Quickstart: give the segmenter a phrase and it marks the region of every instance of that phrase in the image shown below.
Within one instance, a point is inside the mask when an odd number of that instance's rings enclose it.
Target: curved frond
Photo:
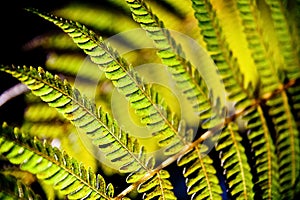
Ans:
[[[232,122],[227,125],[224,131],[220,135],[217,147],[216,145],[216,150],[220,152],[221,165],[224,169],[225,174],[229,185],[229,190],[231,194],[234,199],[253,199],[254,197],[253,187],[252,176],[245,152],[244,146],[242,146],[241,142],[242,138],[238,133],[238,129],[237,125]]]
[[[222,190],[218,178],[217,173],[213,165],[212,166],[213,160],[207,155],[201,154],[200,150],[202,143],[201,145],[196,146],[193,150],[180,157],[177,162],[179,166],[184,166],[184,170],[183,174],[186,179],[187,190],[188,194],[192,196],[191,199],[222,199]]]
[[[195,16],[198,21],[198,26],[206,44],[206,48],[217,66],[220,74],[222,78],[225,88],[228,93],[228,98],[234,102],[235,102],[237,108],[243,108],[248,107],[251,103],[247,97],[254,95],[252,91],[246,91],[244,88],[244,83],[241,79],[242,75],[240,71],[239,72],[240,67],[229,46],[227,42],[215,10],[212,5],[210,1],[206,0],[193,0],[193,8],[195,12]]]
[[[13,200],[17,199],[21,200],[25,200],[29,199],[34,200],[40,200],[42,199],[39,195],[34,193],[31,188],[22,183],[21,181],[10,175],[4,175],[0,173],[0,199]]]
[[[296,124],[295,120],[291,112],[291,109],[288,102],[288,97],[284,91],[277,96],[267,101],[267,105],[270,106],[269,111],[269,115],[271,116],[274,127],[276,131],[276,148],[278,157],[279,167],[279,176],[280,180],[281,192],[284,198],[289,199],[294,198],[295,194],[300,191],[300,189],[297,185],[297,179],[300,175],[300,142],[299,131]]]
[[[124,172],[131,172],[141,168],[146,172],[147,168],[144,164],[145,161],[140,159],[138,155],[142,152],[142,148],[140,148],[137,139],[130,136],[121,129],[119,127],[116,121],[113,120],[108,113],[103,112],[101,109],[97,110],[94,104],[90,103],[89,100],[82,96],[78,90],[71,88],[67,81],[62,81],[58,76],[54,76],[48,72],[45,72],[41,67],[37,70],[31,67],[29,68],[23,67],[13,67],[1,66],[0,70],[5,71],[17,78],[29,87],[35,95],[39,96],[43,101],[47,102],[50,106],[55,108],[60,112],[77,127],[81,129],[92,139],[94,144],[98,146],[105,154],[107,158],[111,161]]]
[[[138,187],[138,192],[143,193],[144,193],[143,199],[148,200],[159,197],[159,199],[168,199],[173,200],[177,199],[172,190],[173,188],[172,184],[171,183],[168,179],[170,176],[169,172],[165,170],[160,170],[159,172],[154,175],[154,176]]]
[[[277,74],[275,68],[271,64],[272,59],[270,59],[269,50],[265,41],[264,40],[263,29],[261,24],[258,19],[259,11],[255,1],[251,1],[237,0],[236,4],[239,15],[241,19],[243,30],[248,43],[248,47],[251,52],[252,58],[258,71],[261,84],[261,88],[260,95],[276,90],[279,86],[278,79],[274,74]]]
[[[177,116],[169,110],[169,108],[163,101],[162,97],[150,86],[146,86],[138,75],[116,51],[114,50],[100,38],[97,37],[95,33],[78,23],[59,18],[50,14],[43,14],[35,10],[29,10],[54,23],[68,34],[80,48],[84,50],[86,54],[90,56],[92,61],[97,64],[104,71],[107,78],[111,80],[121,93],[129,100],[130,104],[136,111],[136,112],[141,118],[142,123],[147,125],[160,140],[159,144],[163,146],[175,145],[174,144],[183,146],[186,142],[180,135],[178,132],[178,125],[179,121]],[[179,152],[169,151],[165,154],[173,154]]]
[[[155,43],[158,50],[157,54],[161,59],[163,64],[167,65],[168,69],[171,73],[174,80],[179,88],[186,97],[192,106],[195,112],[200,115],[200,119],[205,120],[212,117],[206,114],[201,117],[201,113],[206,113],[210,111],[212,102],[210,100],[210,92],[207,87],[205,82],[200,76],[197,70],[190,65],[192,64],[185,60],[184,52],[181,48],[181,46],[177,44],[170,34],[168,30],[164,28],[163,22],[158,19],[158,18],[142,0],[127,0],[128,5],[129,5],[133,15],[133,19],[139,23],[144,30],[146,30],[149,36]]]
[[[266,2],[270,9],[273,24],[276,36],[277,36],[278,44],[278,48],[280,49],[281,55],[283,58],[283,68],[286,72],[288,79],[292,79],[299,78],[300,76],[299,63],[299,59],[297,55],[297,47],[295,43],[289,30],[289,26],[287,18],[287,14],[288,14],[287,8],[285,8],[282,1],[276,0],[266,0]]]
[[[254,171],[256,171],[257,175],[258,176],[254,177],[257,181],[254,182],[256,190],[256,196],[261,197],[264,199],[280,199],[281,195],[280,194],[279,173],[278,164],[278,160],[275,149],[275,145],[272,139],[270,131],[265,117],[262,109],[259,105],[258,107],[251,110],[244,115],[243,118],[247,123],[247,129],[249,130],[248,137],[250,141],[254,156],[253,155],[255,164],[253,167]]]
[[[99,175],[95,175],[91,170],[85,169],[83,165],[78,163],[67,155],[56,148],[51,147],[47,142],[41,142],[36,138],[29,137],[22,133],[18,129],[14,129],[4,124],[0,129],[0,151],[11,163],[20,165],[21,169],[25,170],[37,175],[38,178],[52,185],[66,195],[71,199],[89,198],[93,199],[97,198],[102,199],[111,199],[113,193],[109,195],[107,189],[112,187],[111,183],[106,186],[104,179]]]

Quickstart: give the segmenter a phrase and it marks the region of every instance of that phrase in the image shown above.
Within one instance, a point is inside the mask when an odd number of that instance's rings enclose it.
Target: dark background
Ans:
[[[1,5],[0,10],[0,35],[1,43],[0,64],[12,65],[43,66],[46,54],[42,51],[37,49],[37,50],[26,51],[22,48],[26,43],[35,37],[47,31],[56,28],[50,23],[48,23],[44,20],[24,10],[24,8],[32,7],[48,11],[61,7],[69,1],[47,1],[21,0],[15,1],[9,1]],[[25,104],[23,100],[24,96],[20,95],[0,107],[0,124],[4,121],[8,122],[10,124],[19,125],[22,121],[22,117],[25,106]],[[7,74],[3,72],[0,72],[0,94],[4,91],[18,83],[18,81]]]
[[[24,10],[24,8],[36,8],[45,11],[50,12],[69,3],[71,1],[54,1],[18,0],[13,0],[1,5],[0,10],[0,41],[1,47],[0,60],[0,64],[11,65],[44,66],[46,56],[46,52],[41,49],[35,49],[28,51],[23,50],[24,45],[35,37],[52,30],[60,30],[55,25],[29,12]],[[25,106],[23,99],[25,95],[20,95],[0,107],[0,124],[4,121],[8,122],[9,124],[18,125],[22,122],[22,117]],[[18,81],[7,74],[3,72],[0,72],[0,93],[1,95],[4,91],[18,83]],[[105,3],[105,1],[98,0],[97,3]]]

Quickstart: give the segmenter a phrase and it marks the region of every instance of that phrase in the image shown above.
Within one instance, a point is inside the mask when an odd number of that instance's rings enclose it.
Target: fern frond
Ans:
[[[248,107],[251,103],[248,97],[253,95],[250,90],[249,92],[244,89],[244,84],[242,80],[240,80],[241,74],[239,71],[240,67],[236,59],[233,55],[231,50],[227,42],[215,10],[209,0],[192,0],[193,8],[195,12],[195,16],[198,21],[198,26],[206,44],[206,48],[209,53],[217,66],[220,74],[222,78],[225,88],[229,95],[228,96],[229,100],[231,100],[236,103],[236,108],[243,108]]]
[[[281,55],[283,58],[283,68],[286,72],[288,79],[295,79],[300,77],[299,63],[299,59],[297,55],[297,49],[294,45],[294,41],[291,34],[289,30],[289,26],[288,21],[286,16],[288,11],[284,8],[283,2],[278,0],[265,0],[268,5],[270,9],[273,24],[276,36],[277,36],[278,44],[278,48],[280,49]]]
[[[287,95],[288,95],[290,101],[292,102],[290,106],[294,117],[297,123],[298,130],[300,130],[300,97],[300,85],[299,83],[300,79],[298,79],[297,81],[296,79],[296,84],[288,89],[287,91]]]
[[[101,108],[97,111],[94,105],[87,99],[80,94],[78,90],[72,89],[68,82],[60,80],[59,76],[54,76],[48,72],[45,72],[41,67],[37,70],[31,67],[29,68],[1,66],[0,70],[4,71],[13,75],[29,87],[35,95],[39,96],[44,101],[48,103],[51,107],[55,107],[60,112],[77,127],[81,129],[92,139],[94,144],[98,146],[112,162],[124,172],[131,172],[141,168],[145,171],[147,168],[144,164],[142,159],[137,155],[141,153],[143,157],[142,149],[139,145],[137,139],[130,136],[121,129],[119,127],[116,121],[112,120],[110,116],[102,111]]]
[[[212,164],[213,164],[213,160],[207,155],[202,154],[200,151],[202,143],[194,148],[194,149],[182,156],[178,160],[178,166],[185,166],[183,174],[186,179],[187,191],[190,196],[191,194],[191,199],[222,199],[222,190],[217,176],[216,171]]]
[[[104,71],[107,78],[111,80],[118,89],[129,101],[131,106],[135,109],[137,114],[142,118],[142,123],[147,125],[154,132],[154,136],[159,137],[161,146],[182,145],[186,143],[185,139],[181,137],[178,131],[178,125],[179,121],[176,115],[170,111],[167,105],[163,103],[162,97],[150,87],[143,84],[142,80],[138,75],[126,62],[122,57],[100,38],[97,37],[92,31],[77,23],[59,18],[50,14],[43,14],[35,10],[29,10],[54,23],[63,30],[70,35],[70,36],[79,47],[84,50],[87,55],[91,56],[91,60],[97,64]],[[166,154],[174,154],[178,152],[171,151],[166,151]],[[162,107],[161,109],[158,105]]]
[[[160,170],[159,172],[154,175],[154,176],[138,187],[138,192],[143,193],[144,193],[143,198],[143,199],[148,200],[159,197],[160,200],[167,199],[173,200],[177,199],[172,190],[173,188],[172,184],[171,183],[168,179],[170,176],[169,172],[165,170]]]
[[[242,22],[243,28],[244,33],[248,43],[248,47],[251,52],[252,58],[255,64],[260,77],[261,87],[260,95],[276,90],[279,86],[279,81],[276,75],[273,74],[277,74],[276,69],[271,65],[271,61],[267,45],[264,40],[264,36],[260,22],[258,19],[258,9],[255,1],[251,1],[237,0],[236,4],[238,12]]]
[[[249,130],[248,137],[251,143],[251,148],[253,149],[254,159],[255,164],[253,168],[257,172],[257,177],[253,177],[258,180],[254,182],[256,190],[256,196],[261,197],[264,199],[281,199],[280,191],[278,161],[275,149],[275,145],[271,137],[271,134],[265,117],[261,106],[257,106],[257,107],[247,112],[242,118],[247,121],[247,129]]]
[[[146,30],[149,36],[155,43],[158,50],[157,54],[161,59],[163,64],[167,65],[169,70],[172,74],[173,79],[175,80],[177,85],[182,92],[186,97],[191,104],[195,112],[200,115],[201,119],[201,113],[206,113],[210,111],[211,107],[211,102],[209,98],[209,92],[205,83],[198,73],[197,70],[192,67],[191,64],[184,59],[184,54],[180,46],[176,44],[175,40],[171,36],[169,31],[164,28],[163,22],[158,19],[158,18],[142,0],[127,0],[128,5],[129,5],[133,15],[133,19],[139,23],[144,30]],[[212,116],[203,115],[201,120],[205,120]]]
[[[238,129],[237,125],[232,122],[227,125],[224,131],[220,134],[218,146],[217,144],[216,149],[220,154],[221,164],[224,169],[225,174],[229,185],[229,190],[231,194],[234,199],[253,199],[254,197],[252,175],[250,171],[250,167],[246,157],[245,150],[241,143],[242,138],[238,133]]]
[[[22,183],[21,181],[10,175],[6,175],[0,174],[0,199],[15,200],[13,199],[25,200],[30,199],[34,200],[38,200],[42,199],[39,195],[34,193],[31,188]]]
[[[100,175],[96,175],[90,170],[85,169],[82,165],[67,155],[56,148],[51,147],[47,142],[41,142],[36,138],[29,137],[22,133],[18,129],[14,129],[4,124],[0,129],[0,151],[11,163],[20,165],[21,169],[25,170],[37,175],[38,178],[45,181],[49,184],[51,184],[66,195],[70,199],[89,198],[93,199],[97,198],[102,199],[110,199],[114,195],[107,192],[113,187],[110,183],[106,186],[104,179]]]
[[[288,98],[285,92],[282,93],[266,102],[269,107],[269,113],[272,118],[273,123],[276,131],[276,148],[278,156],[279,166],[279,173],[281,189],[281,194],[282,192],[284,198],[289,199],[294,198],[295,194],[300,191],[299,185],[296,190],[297,179],[300,175],[300,142],[299,131],[296,124],[295,120],[291,112],[291,109],[288,102]]]

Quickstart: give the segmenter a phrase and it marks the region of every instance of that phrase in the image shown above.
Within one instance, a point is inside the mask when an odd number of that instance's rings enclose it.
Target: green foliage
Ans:
[[[44,67],[0,65],[0,71],[10,74],[28,87],[30,91],[25,95],[26,109],[20,129],[4,123],[0,129],[0,199],[40,199],[44,196],[50,199],[230,199],[297,199],[300,194],[300,109],[299,23],[300,1],[265,0],[261,1],[233,0],[228,1],[200,0],[183,1],[107,0],[105,4],[96,6],[76,2],[54,10],[51,14],[35,8],[26,8],[27,14],[35,14],[52,23],[61,29],[58,33],[46,34],[33,39],[24,48],[28,50],[39,48],[49,52]],[[152,75],[140,74],[137,66],[150,61],[164,64],[171,76],[160,73],[161,79],[172,81],[179,92],[174,96],[184,99],[185,104],[177,105],[173,94],[157,84],[145,81]],[[115,90],[122,96],[129,106],[128,113],[140,128],[130,131],[114,117],[113,105],[109,105]],[[140,27],[154,45],[152,49],[144,49],[124,54],[125,49],[133,49],[148,41],[139,41],[140,35],[130,37],[124,35],[124,41],[109,40],[110,35]],[[191,37],[205,48],[205,52],[216,65],[209,65],[207,59],[194,52],[168,28],[176,29]],[[217,74],[220,78],[210,77],[211,83],[206,78],[212,73],[201,73],[187,54],[196,54],[202,68]],[[224,93],[227,103],[221,98],[218,86],[220,79],[225,89]],[[17,172],[31,174],[32,179],[18,177]],[[146,130],[151,133],[148,139]]]

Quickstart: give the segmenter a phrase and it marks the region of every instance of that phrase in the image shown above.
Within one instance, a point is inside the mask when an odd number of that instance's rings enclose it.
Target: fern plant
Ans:
[[[4,199],[205,199],[298,199],[300,192],[300,84],[299,46],[300,2],[296,0],[281,1],[277,0],[264,0],[260,1],[242,0],[219,1],[207,0],[176,1],[110,0],[97,6],[75,2],[54,10],[50,13],[34,8],[26,8],[27,14],[39,16],[57,26],[56,33],[46,34],[33,39],[24,46],[28,50],[39,48],[48,52],[44,66],[21,66],[1,64],[0,69],[22,82],[0,95],[1,105],[14,96],[25,93],[26,109],[20,127],[4,122],[0,129],[1,181],[0,197]],[[181,109],[170,91],[155,84],[148,83],[136,68],[146,62],[161,62],[165,67],[185,103]],[[187,55],[193,53],[174,35],[173,28],[198,41],[214,64],[210,64],[207,74],[201,73]],[[109,41],[110,36],[140,27],[155,46],[151,49],[144,49],[126,54],[121,53],[123,47],[131,49],[147,41],[139,41],[140,36],[124,35],[123,41]],[[128,111],[133,121],[146,129],[129,129],[116,118],[112,107],[124,101],[128,102]],[[217,85],[221,82],[225,87],[226,102],[219,94]],[[202,68],[207,68],[208,58],[196,57]],[[114,89],[122,96],[110,106]],[[170,78],[161,70],[158,74],[162,80]],[[146,139],[138,136],[146,136],[149,131],[151,136]],[[215,78],[210,74],[218,74],[219,79]],[[103,156],[106,164],[100,161]],[[204,76],[210,76],[211,82]],[[184,106],[190,104],[190,110]],[[182,117],[184,112],[189,117]]]

